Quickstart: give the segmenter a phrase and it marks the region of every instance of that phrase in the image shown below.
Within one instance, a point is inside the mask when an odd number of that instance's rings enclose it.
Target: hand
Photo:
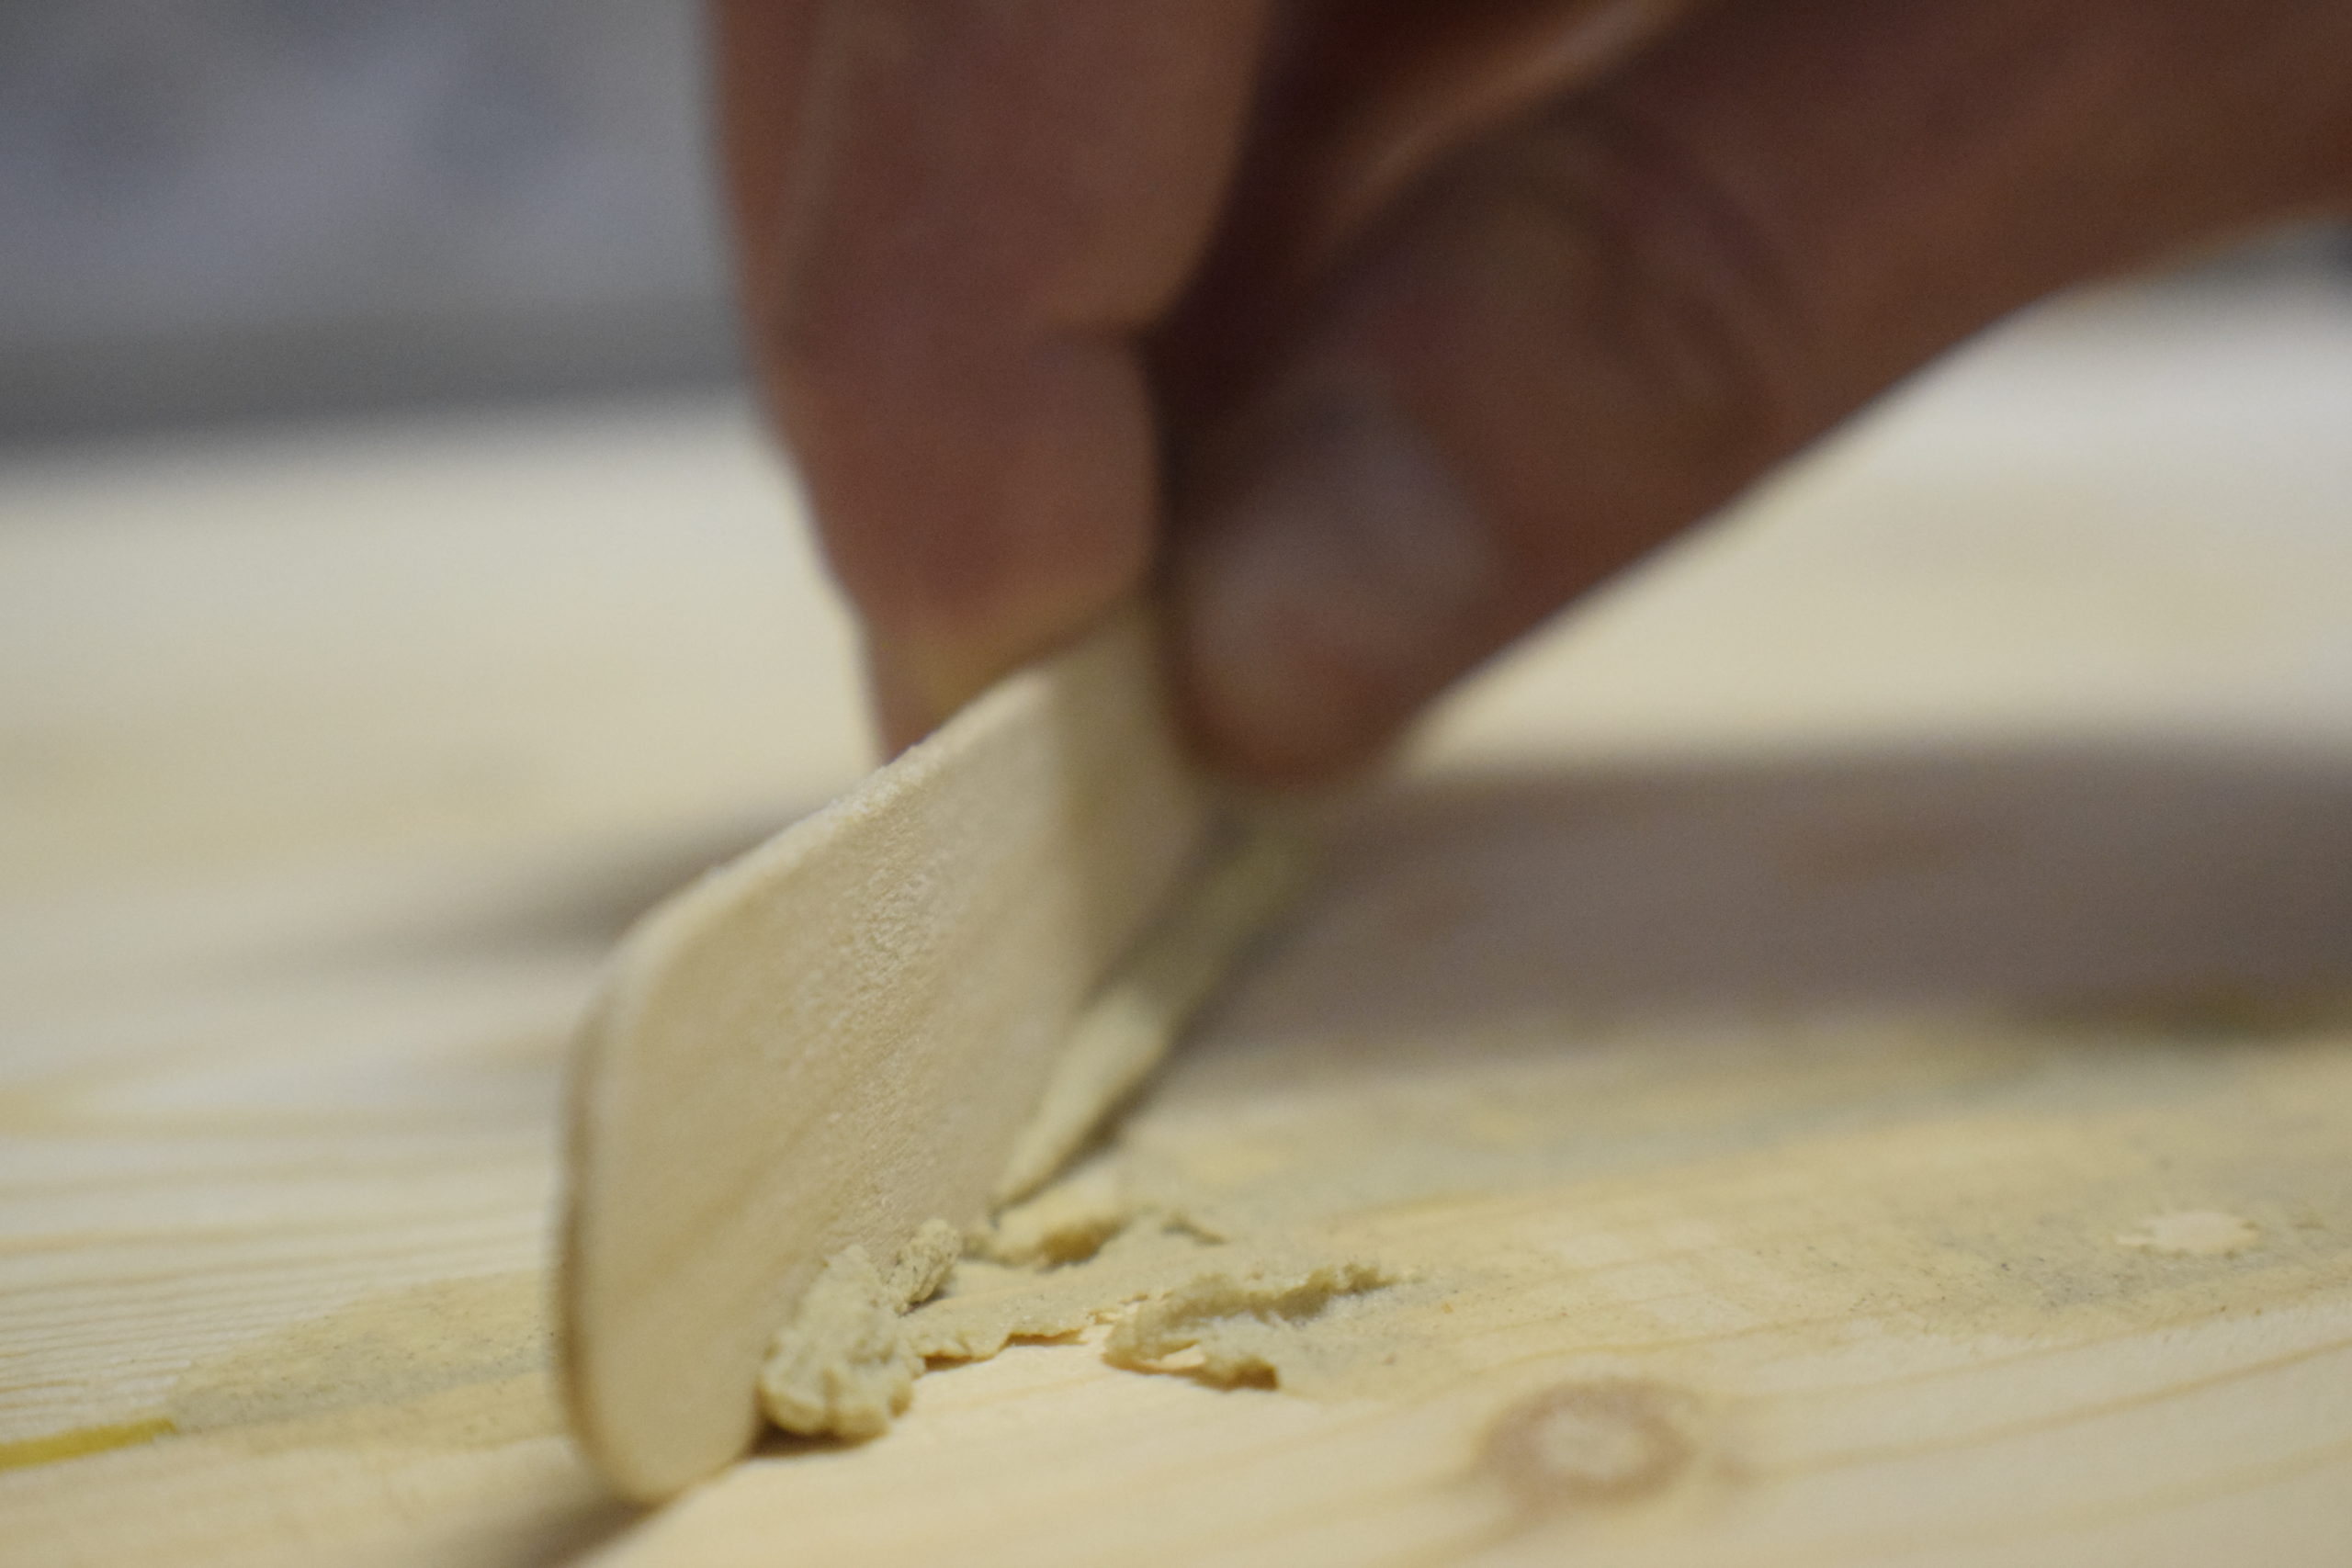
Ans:
[[[1689,525],[1945,347],[2045,292],[2205,236],[2352,199],[2352,4],[2330,0],[720,0],[718,50],[732,195],[754,352],[842,580],[865,615],[887,738],[904,744],[1011,665],[1067,637],[1148,578],[1167,598],[1179,683],[1202,741],[1231,768],[1269,780],[1306,780],[1372,757],[1446,683],[1601,579]]]

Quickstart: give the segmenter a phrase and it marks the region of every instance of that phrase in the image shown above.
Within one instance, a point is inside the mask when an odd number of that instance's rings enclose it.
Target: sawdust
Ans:
[[[2258,1226],[2235,1214],[2213,1211],[2178,1211],[2149,1215],[2135,1230],[2116,1235],[2119,1246],[2168,1256],[2188,1257],[2231,1257],[2257,1246],[2262,1236]]]
[[[940,1294],[906,1318],[906,1338],[928,1359],[943,1361],[985,1360],[1013,1342],[1067,1340],[1108,1325],[1102,1354],[1110,1364],[1138,1372],[1182,1373],[1214,1384],[1277,1387],[1304,1373],[1319,1382],[1363,1349],[1362,1342],[1342,1333],[1344,1314],[1335,1306],[1400,1283],[1405,1273],[1371,1258],[1307,1252],[1287,1237],[1230,1239],[1165,1203],[1106,1192],[1098,1173],[1067,1191],[1051,1189],[1033,1205],[1012,1211],[978,1238]]]
[[[1095,1172],[1081,1171],[1039,1193],[1161,1060],[1182,1030],[1300,885],[1308,840],[1293,826],[1263,814],[1233,824],[1234,838],[1211,851],[1197,882],[1131,951],[1077,1020],[1035,1114],[1017,1137],[996,1190],[999,1216],[967,1246],[944,1220],[928,1221],[886,1278],[858,1245],[832,1254],[775,1341],[760,1375],[761,1404],[771,1420],[788,1432],[859,1440],[881,1435],[906,1408],[926,1362],[986,1360],[1012,1342],[1070,1339],[1144,1302],[1151,1330],[1117,1339],[1116,1363],[1151,1371],[1170,1351],[1140,1348],[1190,1331],[1182,1348],[1199,1350],[1182,1370],[1231,1365],[1233,1376],[1210,1381],[1276,1382],[1284,1357],[1271,1353],[1263,1328],[1273,1320],[1297,1334],[1308,1296],[1374,1290],[1388,1279],[1374,1265],[1353,1259],[1275,1263],[1244,1250],[1218,1251],[1208,1272],[1194,1275],[1201,1252],[1227,1248],[1227,1238],[1170,1205],[1136,1200]],[[1248,1348],[1219,1348],[1229,1335],[1248,1333],[1244,1321],[1258,1327]]]
[[[887,1278],[856,1246],[834,1254],[775,1345],[761,1378],[762,1404],[776,1425],[794,1433],[860,1440],[881,1435],[910,1403],[914,1381],[930,1364],[987,1360],[1012,1343],[1069,1341],[1107,1325],[1103,1359],[1134,1372],[1182,1374],[1218,1386],[1279,1387],[1302,1375],[1319,1384],[1363,1354],[1364,1338],[1344,1333],[1352,1304],[1402,1282],[1405,1272],[1366,1257],[1306,1255],[1287,1239],[1234,1240],[1173,1206],[1124,1190],[1114,1163],[1098,1162],[965,1239],[940,1221],[928,1223]]]
[[[1032,1200],[1002,1212],[992,1224],[975,1235],[938,1296],[910,1315],[908,1336],[922,1355],[933,1360],[984,1360],[1015,1341],[1051,1341],[1075,1337],[1166,1285],[1203,1250],[1222,1241],[1181,1213],[1137,1201],[1125,1191],[1108,1165],[1097,1161]]]
[[[561,1418],[548,1375],[549,1343],[543,1303],[544,1280],[535,1271],[514,1271],[473,1278],[425,1281],[363,1294],[345,1303],[198,1360],[181,1373],[158,1416],[170,1431],[182,1435],[220,1433],[255,1451],[272,1452],[329,1445],[446,1450],[498,1447],[560,1432]]]
[[[853,1245],[831,1257],[789,1322],[777,1331],[758,1385],[763,1410],[779,1427],[797,1434],[861,1439],[879,1436],[907,1406],[924,1361],[903,1330],[905,1312],[938,1290],[961,1251],[962,1239],[953,1226],[934,1218],[920,1227],[885,1276],[860,1246]]]
[[[1208,1271],[1148,1301],[1118,1324],[1105,1343],[1104,1357],[1111,1364],[1142,1371],[1182,1370],[1216,1386],[1278,1385],[1283,1363],[1313,1348],[1312,1329],[1340,1303],[1396,1282],[1397,1276],[1374,1262],[1344,1260],[1288,1268],[1261,1263],[1233,1271]]]

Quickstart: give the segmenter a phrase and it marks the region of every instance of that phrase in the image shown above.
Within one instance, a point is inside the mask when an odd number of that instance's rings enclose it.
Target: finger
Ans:
[[[1582,86],[1648,47],[1709,0],[1462,0],[1433,6],[1421,0],[1326,0],[1290,10],[1215,249],[1158,344],[1155,368],[1166,409],[1177,418],[1216,397],[1262,359],[1286,308],[1383,209],[1458,148],[1545,101]]]
[[[769,253],[747,283],[757,352],[809,490],[833,566],[866,618],[891,740],[909,740],[1012,662],[1069,635],[1140,581],[1150,556],[1158,505],[1158,457],[1152,407],[1133,340],[1174,298],[1204,246],[1243,127],[1261,41],[1261,0],[843,0],[825,6],[806,47],[813,61]],[[765,135],[754,115],[729,116],[748,135]]]
[[[822,0],[711,0],[712,55],[727,198],[740,288],[761,287],[777,272],[786,192],[791,183],[815,61],[817,29],[823,12]]]
[[[1171,586],[1189,695],[1203,736],[1238,767],[1264,776],[1303,778],[1367,758],[1442,686],[1572,597],[1699,516],[1911,368],[2021,302],[2195,236],[2341,197],[2352,187],[2352,9],[2331,0],[2275,0],[2222,10],[2190,0],[1888,6],[1872,0],[1792,0],[1713,9],[1608,85],[1465,149],[1366,239],[1299,328],[1298,344],[1234,407],[1189,434]]]

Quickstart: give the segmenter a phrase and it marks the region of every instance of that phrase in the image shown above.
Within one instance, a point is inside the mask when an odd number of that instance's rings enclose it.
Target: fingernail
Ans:
[[[1465,491],[1425,436],[1382,398],[1359,394],[1325,403],[1292,423],[1183,535],[1175,586],[1182,656],[1197,721],[1210,745],[1245,771],[1275,779],[1306,780],[1367,759],[1426,700],[1484,649],[1483,632],[1494,623],[1504,575],[1492,536]]]

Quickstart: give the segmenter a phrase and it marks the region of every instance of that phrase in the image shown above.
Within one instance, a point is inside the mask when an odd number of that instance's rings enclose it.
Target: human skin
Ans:
[[[907,744],[1007,668],[1070,637],[1139,586],[1164,600],[1176,685],[1204,750],[1236,774],[1283,784],[1323,779],[1373,760],[1447,683],[1629,562],[1710,513],[1903,377],[1986,324],[2053,289],[2253,226],[2352,204],[2352,4],[2335,0],[716,0],[716,68],[751,349],[839,577],[863,615],[884,739]]]

